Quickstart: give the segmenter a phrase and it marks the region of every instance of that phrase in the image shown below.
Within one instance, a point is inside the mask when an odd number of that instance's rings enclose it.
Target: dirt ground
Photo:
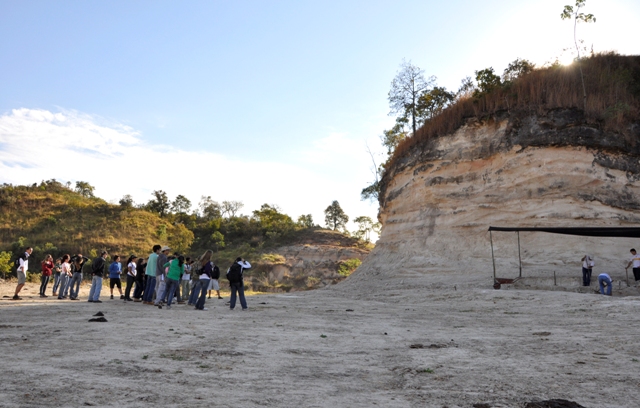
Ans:
[[[88,287],[82,289],[80,302],[37,297],[37,285],[29,284],[22,301],[0,300],[0,346],[3,352],[0,407],[156,406],[175,407],[375,407],[523,407],[526,402],[556,398],[572,400],[586,407],[640,407],[640,367],[639,336],[640,296],[607,297],[590,293],[515,289],[493,290],[488,279],[463,276],[436,276],[412,280],[401,279],[358,285],[342,283],[327,289],[281,295],[261,295],[249,297],[249,311],[229,310],[224,300],[207,300],[208,311],[200,312],[181,304],[169,310],[107,298],[108,288],[102,291],[103,304],[86,303]],[[0,297],[12,295],[15,283],[0,284]],[[93,324],[87,321],[100,310],[109,322]]]

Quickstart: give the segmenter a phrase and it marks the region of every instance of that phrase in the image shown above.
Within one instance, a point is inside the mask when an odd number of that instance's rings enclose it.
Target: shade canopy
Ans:
[[[496,227],[490,226],[488,231],[516,232],[521,231],[538,232],[542,232],[558,234],[583,236],[604,237],[617,237],[640,238],[640,228],[632,227]]]

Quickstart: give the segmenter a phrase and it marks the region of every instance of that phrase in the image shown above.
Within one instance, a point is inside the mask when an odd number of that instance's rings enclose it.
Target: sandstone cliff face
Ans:
[[[581,113],[575,110],[557,110],[540,115],[496,117],[487,122],[471,121],[452,134],[431,140],[428,146],[415,150],[386,174],[382,182],[380,220],[383,225],[380,239],[366,261],[349,280],[354,282],[387,277],[421,277],[434,272],[454,272],[485,277],[490,285],[492,272],[489,226],[640,226],[640,206],[638,180],[640,176],[640,126],[632,125],[626,135],[609,133],[584,123]],[[520,232],[524,276],[550,277],[555,270],[560,278],[578,277],[581,270],[580,259],[586,251],[596,258],[595,274],[606,271],[622,277],[631,246],[640,246],[640,240],[617,238],[590,238]],[[513,233],[492,233],[498,276],[518,277],[517,235]]]

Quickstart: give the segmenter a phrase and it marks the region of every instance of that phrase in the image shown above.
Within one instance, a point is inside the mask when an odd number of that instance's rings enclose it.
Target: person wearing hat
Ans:
[[[156,306],[162,302],[164,295],[166,284],[166,274],[165,265],[168,261],[168,255],[171,249],[169,246],[163,246],[160,253],[157,258],[156,279],[156,285],[155,289],[156,297],[155,304]]]
[[[99,299],[100,294],[102,287],[102,281],[105,268],[106,264],[107,251],[102,251],[100,256],[94,259],[92,263],[92,276],[93,274],[91,289],[90,288],[89,298],[88,302],[98,303],[102,303]]]
[[[124,297],[124,302],[133,301],[133,300],[130,296],[131,290],[134,284],[137,273],[137,266],[136,264],[137,256],[132,254],[127,261],[127,284]]]

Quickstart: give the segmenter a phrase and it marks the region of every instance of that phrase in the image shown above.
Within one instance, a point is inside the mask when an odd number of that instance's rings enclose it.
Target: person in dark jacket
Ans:
[[[79,291],[81,283],[83,279],[83,269],[86,263],[89,259],[85,257],[81,254],[78,254],[71,258],[71,264],[72,277],[70,282],[68,285],[69,292],[69,296],[70,300],[78,300]]]
[[[230,305],[231,310],[235,309],[236,297],[236,293],[238,294],[243,311],[248,308],[244,294],[243,275],[244,270],[251,268],[251,264],[240,257],[238,257],[234,263],[227,271],[227,278],[229,281],[231,290]]]
[[[91,289],[89,294],[89,298],[88,302],[98,303],[102,303],[99,299],[100,294],[102,287],[102,281],[105,269],[106,263],[107,251],[102,251],[101,255],[93,260],[92,265],[92,284]]]

